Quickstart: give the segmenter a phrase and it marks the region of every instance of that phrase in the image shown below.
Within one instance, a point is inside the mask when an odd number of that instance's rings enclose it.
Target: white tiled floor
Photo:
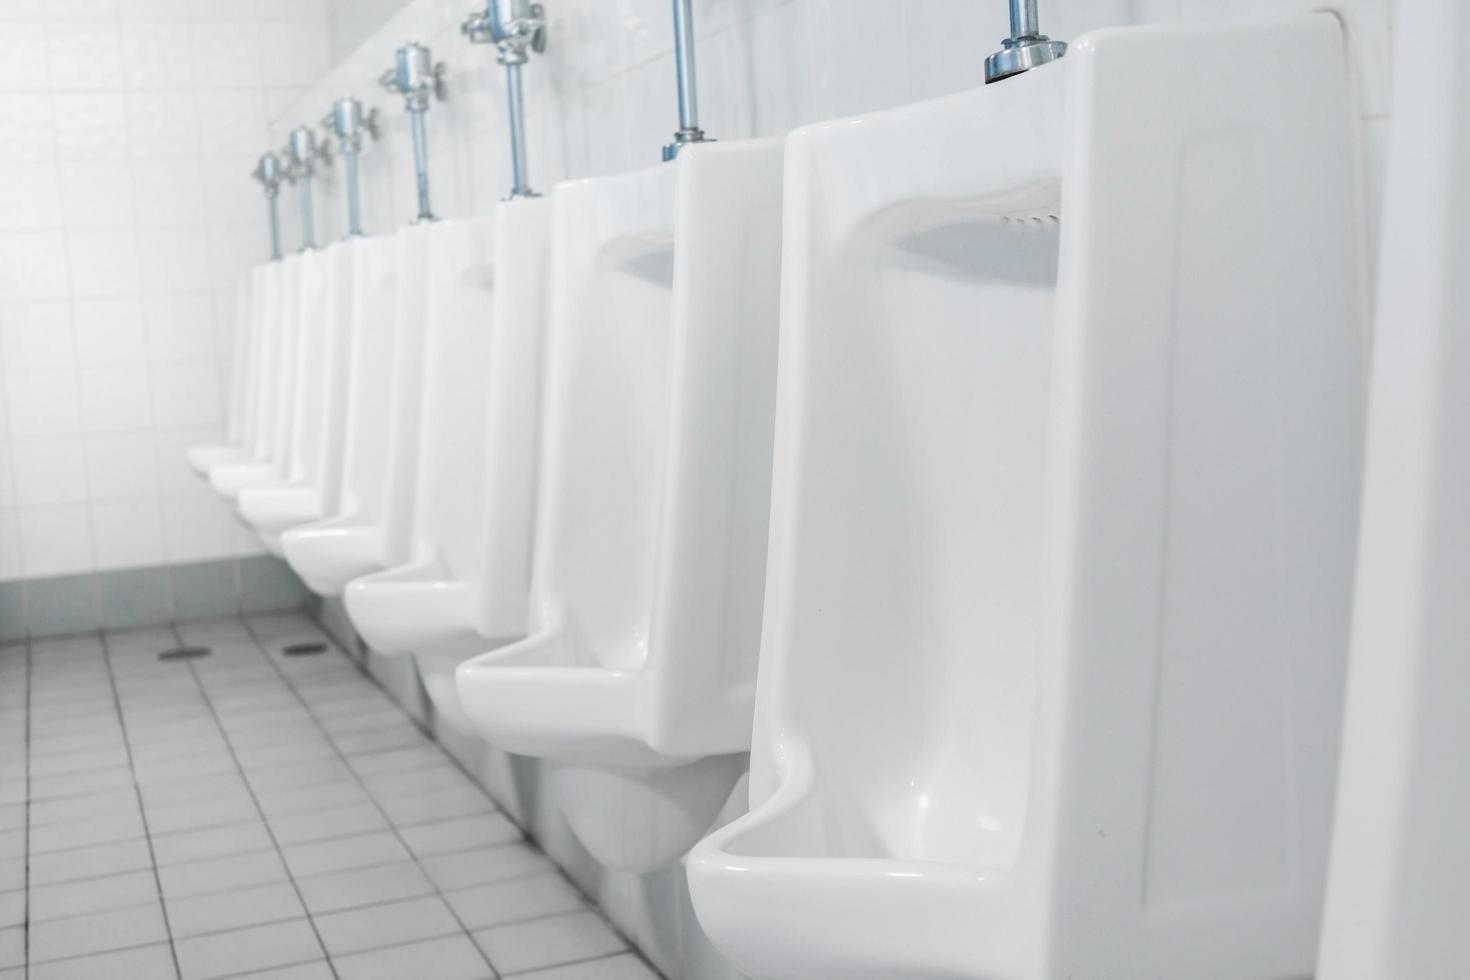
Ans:
[[[303,616],[272,616],[0,646],[0,980],[209,980],[226,977],[283,980],[472,980],[515,977],[527,980],[654,980],[655,975],[471,780],[335,647],[316,656],[286,657],[286,644],[330,640]],[[185,643],[211,646],[207,659],[159,662],[158,651]]]

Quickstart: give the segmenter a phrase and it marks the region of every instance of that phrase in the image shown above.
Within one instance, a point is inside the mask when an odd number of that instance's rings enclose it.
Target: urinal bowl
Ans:
[[[688,860],[692,904],[710,940],[754,980],[1278,980],[1311,975],[1325,863],[1350,597],[1362,431],[1362,232],[1353,171],[1358,148],[1340,25],[1331,15],[1280,21],[1106,30],[1076,39],[1065,59],[973,93],[797,131],[789,139],[780,391],[766,600],[751,758],[750,811],[696,846]],[[1270,228],[1284,207],[1294,215],[1292,236]]]
[[[237,504],[240,515],[261,533],[278,536],[289,528],[318,519],[322,516],[322,491],[314,485],[287,484],[275,486],[245,487],[237,494]]]
[[[461,730],[465,720],[452,681],[459,661],[525,636],[530,531],[545,307],[550,201],[503,201],[492,218],[437,223],[431,241],[419,446],[411,514],[400,511],[388,530],[414,558],[405,564],[355,580],[344,591],[346,610],[361,639],[377,653],[416,655],[424,685],[440,714]]]
[[[1027,882],[1035,878],[1001,862],[989,867],[960,860],[922,860],[900,857],[859,831],[842,833],[837,816],[824,810],[812,793],[814,776],[809,755],[803,748],[790,751],[780,790],[761,809],[713,832],[688,859],[688,875],[702,925],[735,955],[737,968],[753,977],[792,980],[1010,980],[1047,976],[1043,964],[1045,943],[1037,931],[1039,894],[1028,893]]]
[[[342,453],[341,484],[334,500],[324,500],[332,516],[290,528],[281,535],[284,557],[311,590],[322,596],[339,597],[351,580],[383,569],[395,561],[387,531],[387,515],[393,511],[390,486],[411,468],[402,461],[402,418],[410,415],[403,390],[415,387],[413,347],[424,315],[422,288],[427,253],[425,247],[432,225],[414,225],[393,235],[357,241],[355,251],[352,342],[342,406],[345,446]]]
[[[228,500],[236,500],[243,489],[253,487],[261,487],[281,481],[281,469],[279,464],[273,460],[253,456],[244,460],[220,463],[208,469],[208,479],[213,489]]]
[[[186,450],[186,459],[193,470],[202,477],[209,478],[209,471],[215,467],[242,462],[250,457],[250,451],[243,446],[232,444],[218,444],[193,447]]]
[[[295,572],[313,592],[326,597],[340,597],[351,580],[383,569],[385,543],[382,529],[366,522],[357,514],[351,512],[336,518],[293,527],[281,534],[282,554]]]
[[[645,872],[678,859],[719,814],[744,769],[762,595],[774,406],[782,144],[756,140],[691,148],[673,164],[627,175],[559,184],[553,199],[552,281],[540,495],[530,601],[530,637],[462,664],[457,673],[461,703],[482,734],[499,749],[546,759],[562,811],[582,842],[604,865]]]
[[[661,742],[655,733],[653,680],[637,671],[574,665],[583,660],[567,644],[566,634],[556,629],[459,665],[457,689],[462,712],[485,739],[504,752],[546,759],[561,810],[580,840],[602,864],[622,870],[642,872],[672,864],[700,839],[722,809],[747,766],[745,753],[704,753]]]

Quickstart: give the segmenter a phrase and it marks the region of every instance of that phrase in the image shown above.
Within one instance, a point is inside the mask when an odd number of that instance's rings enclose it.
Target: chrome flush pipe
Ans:
[[[291,131],[286,149],[288,164],[288,177],[299,186],[302,229],[302,253],[316,248],[316,242],[312,182],[318,161],[325,162],[330,161],[330,148],[328,144],[318,141],[315,131],[308,126],[300,126]]]
[[[692,0],[673,0],[673,16],[675,40],[675,57],[678,93],[679,129],[674,135],[674,141],[663,148],[663,160],[672,161],[686,145],[707,141],[707,137],[699,125],[699,114]]]
[[[268,152],[260,157],[251,175],[256,180],[262,185],[268,206],[269,228],[269,237],[272,260],[280,260],[282,256],[278,207],[278,197],[280,184],[287,179],[277,154]]]
[[[410,42],[396,51],[395,66],[379,77],[384,89],[404,95],[406,109],[411,115],[418,213],[415,220],[420,222],[434,220],[430,202],[425,115],[434,99],[443,100],[446,93],[444,81],[445,64],[433,62],[431,49],[416,42]]]
[[[364,143],[364,135],[373,140],[379,136],[377,108],[365,112],[363,103],[349,93],[334,101],[332,111],[323,119],[323,125],[337,136],[344,165],[348,214],[348,237],[360,237],[363,233],[361,215],[359,170],[359,159]]]
[[[522,66],[528,62],[531,52],[544,52],[546,44],[546,25],[543,6],[530,0],[487,0],[485,10],[471,15],[461,26],[462,33],[473,43],[492,43],[496,45],[498,63],[506,68],[510,146],[512,161],[512,187],[507,199],[537,196],[530,186],[526,158],[524,103],[522,88]]]
[[[1009,0],[1011,35],[1002,41],[1002,49],[987,58],[985,64],[985,76],[987,84],[1021,73],[1063,57],[1067,46],[1064,42],[1052,40],[1040,32],[1037,0]]]

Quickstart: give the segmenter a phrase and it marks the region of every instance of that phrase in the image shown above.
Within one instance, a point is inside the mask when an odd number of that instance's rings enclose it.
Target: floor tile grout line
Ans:
[[[649,964],[644,956],[630,943],[624,949],[559,963],[536,967],[505,975],[504,980],[512,980],[532,976],[537,973],[574,966],[581,966],[631,954],[653,969],[655,976],[662,978],[663,975]],[[626,943],[626,938],[614,928],[613,931],[618,938]]]
[[[29,977],[30,954],[31,904],[30,900],[31,884],[30,849],[31,825],[31,755],[30,751],[32,719],[31,710],[33,648],[28,637],[25,644],[25,666],[26,696],[25,700],[26,768],[25,830],[24,841],[25,846],[23,882],[25,891],[23,929],[23,975]]]
[[[390,831],[428,881],[437,897],[460,927],[461,932],[471,944],[477,953],[490,969],[492,978],[500,980],[501,974],[473,938],[473,934],[459,913],[448,900],[447,895],[436,880],[425,871],[420,860],[380,802],[340,750],[328,732],[321,725],[312,705],[302,694],[290,677],[275,660],[248,619],[244,622],[256,644],[259,653],[277,672],[287,684],[325,737],[331,742],[334,750],[360,787],[364,791],[390,827]],[[337,643],[328,638],[328,655],[339,650]],[[370,680],[383,693],[382,688],[368,675]],[[483,788],[471,779],[471,783],[483,792]],[[461,773],[470,778],[460,766]],[[363,668],[354,664],[361,673]],[[487,792],[485,798],[490,799]]]
[[[599,902],[568,875],[566,871],[546,854],[529,830],[518,821],[498,803],[460,760],[443,745],[429,726],[422,724],[408,713],[398,701],[369,670],[367,665],[370,649],[361,638],[357,638],[359,656],[352,656],[338,643],[334,635],[320,622],[319,617],[306,614],[313,626],[326,636],[330,650],[340,654],[387,699],[396,709],[436,747],[447,760],[467,778],[473,787],[485,796],[498,812],[503,814],[521,833],[523,840],[547,858],[553,869],[584,901],[587,905],[614,933],[625,944],[625,951],[636,957],[657,977],[662,978],[663,974],[644,953],[604,912]],[[295,691],[296,686],[261,644],[262,650],[271,664]],[[303,696],[302,703],[315,720],[316,716],[310,703]],[[258,636],[247,619],[244,623],[253,636]],[[336,739],[323,729],[329,739],[336,748]],[[410,849],[416,863],[420,863],[418,856]],[[481,954],[488,962],[491,958],[481,950]],[[398,824],[389,818],[396,831]],[[369,791],[376,805],[376,797]],[[536,921],[530,918],[521,922]],[[473,942],[473,932],[469,933]]]
[[[133,789],[144,828],[151,869],[153,874],[159,908],[176,977],[183,977],[173,939],[156,858],[140,787],[137,782],[137,774],[133,766],[132,749],[127,737],[126,721],[123,717],[107,633],[99,630],[98,635],[103,661],[114,695],[114,708],[123,733],[123,743],[133,781]]]
[[[365,655],[361,659],[348,655],[328,630],[312,619],[312,625],[325,635],[330,653],[340,654],[388,700],[392,706],[414,725],[469,782],[483,796],[521,832],[523,841],[545,856],[544,852],[531,834],[495,801],[486,789],[453,754],[448,751],[428,727],[421,724],[406,712],[398,702],[366,667],[366,646],[358,639]],[[585,891],[554,861],[548,858],[552,871],[571,887],[625,945],[626,951],[637,958],[657,977],[663,976],[638,946],[604,914],[598,902]],[[314,721],[320,724],[309,700],[303,696],[294,681],[271,656],[269,651],[259,638],[252,624],[246,618],[245,627],[255,639],[262,654],[293,691]],[[344,754],[336,746],[336,739],[322,727],[323,732],[371,799],[381,810],[381,804]],[[422,868],[422,861],[402,837],[397,823],[383,810],[383,816],[389,820],[395,834],[408,850],[414,862]],[[431,877],[430,882],[444,901],[449,905],[444,892]],[[481,956],[490,963],[498,978],[502,975],[486,953],[480,950]],[[466,932],[474,943],[474,933],[466,927]],[[450,906],[451,913],[459,920],[459,914]],[[520,922],[536,921],[529,918]],[[517,878],[532,876],[528,874]]]
[[[331,960],[325,943],[314,919],[307,908],[305,899],[296,876],[285,859],[284,852],[271,827],[254,789],[241,766],[232,741],[210,699],[209,693],[192,661],[185,661],[185,666],[204,697],[208,708],[226,742],[228,750],[235,762],[238,775],[245,784],[251,801],[275,849],[275,854],[281,864],[309,926],[334,980],[340,980],[335,964]],[[176,640],[182,645],[185,640],[175,624],[172,628]]]

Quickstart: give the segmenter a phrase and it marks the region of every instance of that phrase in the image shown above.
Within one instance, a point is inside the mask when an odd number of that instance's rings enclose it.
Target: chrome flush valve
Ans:
[[[285,150],[288,161],[287,172],[291,180],[304,179],[308,180],[315,174],[317,163],[329,164],[332,156],[330,144],[318,139],[315,130],[308,126],[299,126],[290,132]]]
[[[447,94],[445,82],[446,67],[442,62],[435,63],[429,48],[416,42],[410,42],[395,52],[395,66],[384,72],[379,81],[386,90],[403,95],[411,120],[418,206],[417,221],[430,221],[434,219],[430,203],[428,168],[428,144],[425,116],[433,100],[444,100]]]
[[[530,0],[488,0],[485,10],[470,15],[461,25],[461,31],[472,43],[492,43],[496,45],[498,63],[504,66],[527,64],[531,52],[542,53],[546,46],[546,24],[543,6]]]
[[[394,67],[386,70],[380,77],[379,82],[386,90],[403,95],[405,99],[405,108],[412,113],[426,112],[434,99],[442,101],[446,96],[445,78],[446,68],[443,62],[435,63],[429,48],[416,42],[410,42],[396,51]]]
[[[267,200],[269,223],[269,238],[272,258],[278,260],[282,257],[277,201],[280,185],[290,179],[289,172],[282,166],[280,157],[272,152],[267,152],[260,157],[250,175],[262,185]]]
[[[251,176],[261,184],[267,197],[273,198],[278,194],[281,183],[289,179],[288,175],[282,167],[280,159],[275,153],[267,152],[260,157],[255,168],[251,172]]]
[[[302,252],[316,248],[314,214],[311,180],[315,173],[317,162],[328,163],[331,158],[330,145],[324,141],[319,141],[315,130],[308,126],[299,126],[291,131],[285,150],[287,161],[286,173],[291,182],[300,184],[300,208],[302,224]]]
[[[1021,73],[1063,57],[1067,46],[1065,42],[1054,41],[1039,31],[1038,0],[1009,0],[1011,35],[1002,41],[1002,49],[987,58],[985,64],[985,76],[987,84]]]
[[[362,234],[362,226],[359,187],[358,159],[364,144],[364,136],[376,140],[379,134],[378,112],[376,108],[366,112],[362,102],[350,93],[335,101],[330,112],[322,120],[323,129],[337,137],[344,164],[348,211],[348,235],[353,238]]]
[[[371,140],[376,140],[380,134],[379,113],[376,107],[365,112],[363,102],[350,94],[342,97],[333,103],[331,111],[323,117],[322,126],[329,133],[336,136],[339,142],[339,149],[344,153],[359,153],[364,145],[364,136]]]
[[[484,10],[471,15],[461,26],[462,33],[473,43],[491,43],[495,44],[498,63],[505,68],[508,106],[509,133],[512,161],[512,187],[507,200],[537,196],[529,184],[526,151],[524,98],[522,88],[522,68],[529,60],[531,52],[542,53],[546,46],[546,21],[542,5],[531,0],[487,0]]]

